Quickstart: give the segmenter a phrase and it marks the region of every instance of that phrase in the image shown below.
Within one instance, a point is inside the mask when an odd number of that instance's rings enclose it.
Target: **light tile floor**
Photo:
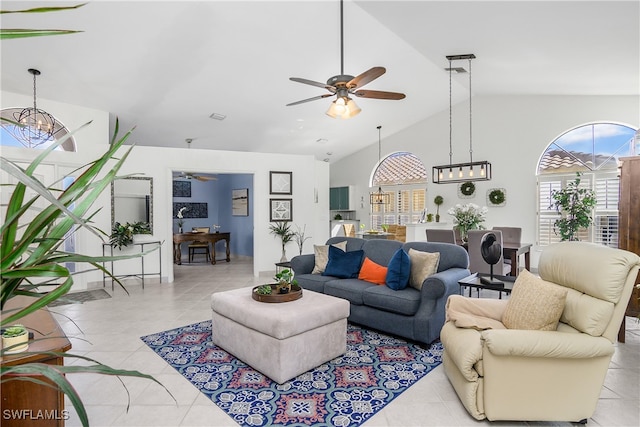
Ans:
[[[137,283],[127,285],[129,296],[122,289],[109,290],[113,298],[72,305],[55,307],[56,317],[72,340],[72,353],[87,356],[117,368],[139,370],[154,377],[167,387],[177,402],[160,386],[148,380],[123,378],[129,394],[130,406],[127,412],[128,399],[127,392],[116,378],[90,374],[73,374],[68,377],[80,394],[86,406],[92,426],[233,426],[237,424],[145,345],[138,337],[210,318],[210,295],[215,292],[265,283],[268,277],[253,278],[251,259],[234,259],[229,263],[222,262],[214,266],[203,263],[175,266],[175,283],[147,283],[144,290]],[[568,423],[533,423],[479,422],[468,416],[445,375],[440,365],[367,422],[364,426],[432,426],[529,425],[572,425]],[[627,318],[626,344],[618,344],[596,412],[587,424],[593,426],[640,426],[640,326],[636,319]],[[72,413],[67,426],[81,425],[68,400],[65,407]]]

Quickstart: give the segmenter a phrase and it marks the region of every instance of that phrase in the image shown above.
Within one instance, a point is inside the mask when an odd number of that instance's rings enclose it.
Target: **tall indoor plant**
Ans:
[[[552,197],[554,201],[550,208],[554,208],[561,214],[561,218],[557,219],[554,223],[554,229],[557,235],[559,233],[562,241],[568,240],[573,241],[578,240],[578,230],[587,228],[593,223],[592,210],[597,201],[594,191],[588,188],[580,188],[581,177],[581,173],[577,172],[575,180],[568,183],[566,187],[560,190],[556,190],[552,191]]]
[[[295,233],[291,229],[291,223],[287,221],[277,221],[269,225],[270,233],[276,236],[280,237],[281,241],[282,249],[282,254],[280,262],[285,262],[287,261],[285,249],[287,243],[291,241],[295,237]]]

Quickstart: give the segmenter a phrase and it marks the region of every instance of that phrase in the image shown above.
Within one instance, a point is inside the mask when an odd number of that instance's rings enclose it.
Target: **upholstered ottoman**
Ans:
[[[211,296],[212,318],[212,342],[278,383],[283,383],[346,352],[346,330],[349,313],[349,301],[304,289],[302,299],[284,303],[265,303],[254,300],[251,295],[252,288],[242,288],[216,293]]]

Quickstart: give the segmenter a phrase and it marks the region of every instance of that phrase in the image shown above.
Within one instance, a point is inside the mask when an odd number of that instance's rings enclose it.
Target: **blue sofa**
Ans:
[[[410,248],[420,251],[441,253],[437,272],[425,279],[421,290],[410,287],[400,290],[394,290],[386,286],[378,285],[355,278],[344,279],[318,274],[311,274],[315,264],[315,254],[307,254],[294,257],[290,262],[298,283],[302,288],[346,299],[350,302],[350,312],[349,321],[381,331],[425,344],[429,344],[439,338],[440,331],[445,321],[445,305],[449,295],[459,294],[460,288],[458,281],[470,275],[468,254],[465,249],[454,244],[430,242],[411,242],[403,243],[395,240],[373,239],[367,240],[356,238],[339,236],[330,238],[325,244],[329,245],[347,240],[346,252],[363,249],[365,256],[378,264],[387,266],[398,249],[403,248],[407,253]]]

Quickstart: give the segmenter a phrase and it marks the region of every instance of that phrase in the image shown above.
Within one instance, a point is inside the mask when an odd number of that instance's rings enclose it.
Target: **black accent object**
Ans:
[[[490,278],[482,277],[480,279],[483,284],[495,286],[504,285],[501,281],[494,279],[493,266],[500,260],[502,252],[502,248],[501,244],[497,242],[497,236],[493,233],[487,233],[482,237],[481,244],[481,254],[485,262],[490,264]]]
[[[192,218],[208,218],[208,203],[197,203],[173,202],[173,218],[177,218],[177,214],[181,208],[186,206],[187,208],[183,213],[183,218],[187,219]]]

